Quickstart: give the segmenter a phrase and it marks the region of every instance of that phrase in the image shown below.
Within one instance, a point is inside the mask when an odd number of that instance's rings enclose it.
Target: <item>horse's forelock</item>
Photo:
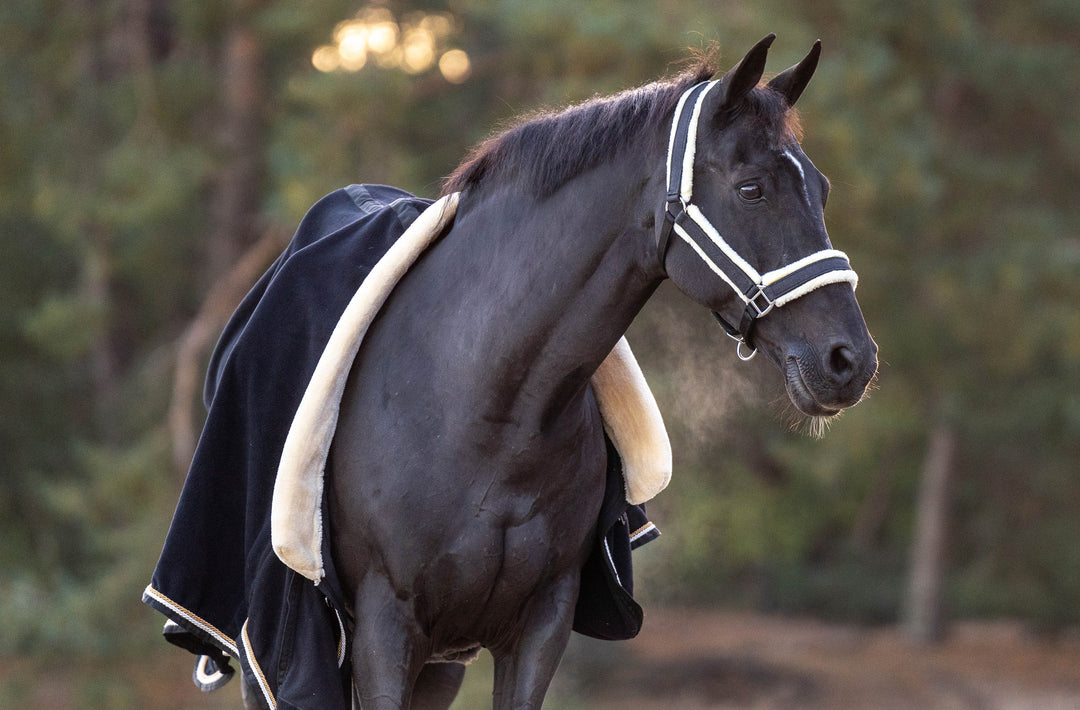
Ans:
[[[793,107],[789,106],[785,97],[779,92],[761,84],[747,95],[742,115],[747,116],[752,122],[752,129],[764,133],[768,140],[777,144],[782,144],[790,141],[792,137],[801,143],[803,136],[799,112]]]

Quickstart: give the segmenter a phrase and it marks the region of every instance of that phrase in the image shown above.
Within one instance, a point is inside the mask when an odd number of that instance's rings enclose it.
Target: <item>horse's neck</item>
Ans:
[[[456,227],[468,232],[469,240],[491,259],[470,290],[487,294],[494,306],[480,320],[470,319],[479,353],[486,358],[482,380],[491,391],[483,394],[490,410],[484,416],[513,419],[537,417],[540,427],[584,396],[585,382],[621,336],[663,277],[651,264],[652,228],[641,218],[649,212],[644,178],[631,182],[615,179],[621,166],[608,166],[579,177],[575,182],[542,201],[524,200],[509,189],[496,191],[464,210]]]

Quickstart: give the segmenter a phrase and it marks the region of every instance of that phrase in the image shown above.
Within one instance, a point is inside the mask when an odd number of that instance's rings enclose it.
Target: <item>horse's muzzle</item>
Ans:
[[[784,370],[787,393],[792,402],[802,413],[812,416],[832,416],[860,401],[877,370],[877,348],[872,339],[867,338],[867,342],[860,346],[844,341],[827,342],[821,349],[808,345],[787,352],[784,363]]]

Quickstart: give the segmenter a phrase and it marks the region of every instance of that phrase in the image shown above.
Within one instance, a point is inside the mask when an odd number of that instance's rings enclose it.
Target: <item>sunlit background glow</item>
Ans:
[[[436,68],[447,81],[456,84],[467,80],[471,71],[470,59],[463,49],[447,47],[449,37],[455,30],[455,20],[450,14],[416,12],[398,20],[389,9],[371,7],[363,9],[353,18],[339,23],[334,30],[331,43],[315,48],[311,58],[312,64],[319,72],[358,72],[371,62],[383,69],[399,69],[409,74],[421,74]]]

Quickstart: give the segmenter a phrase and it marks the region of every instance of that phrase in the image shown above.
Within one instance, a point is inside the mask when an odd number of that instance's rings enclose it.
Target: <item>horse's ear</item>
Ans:
[[[821,50],[821,41],[817,40],[808,54],[802,61],[777,75],[769,82],[768,86],[784,95],[789,106],[793,106],[803,92],[810,80],[817,66]]]
[[[739,63],[725,74],[722,80],[724,88],[724,94],[719,106],[719,111],[729,111],[737,106],[760,81],[765,69],[768,49],[775,39],[775,34],[770,33],[756,44],[744,57]]]

